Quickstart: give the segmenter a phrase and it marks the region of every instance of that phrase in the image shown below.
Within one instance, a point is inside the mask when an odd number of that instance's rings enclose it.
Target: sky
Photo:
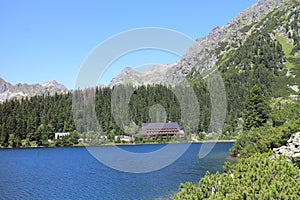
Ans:
[[[223,26],[240,12],[257,2],[257,0],[195,0],[191,1],[163,0],[140,1],[136,0],[122,1],[118,0],[94,0],[42,0],[1,0],[0,5],[0,77],[13,84],[22,83],[41,83],[51,80],[55,80],[63,84],[69,89],[73,89],[81,66],[90,54],[97,46],[113,36],[128,30],[146,27],[156,27],[169,29],[177,31],[195,40],[206,35],[217,26]],[[180,56],[160,51],[149,50],[141,52],[136,52],[121,58],[106,72],[100,80],[100,84],[108,84],[110,80],[116,76],[127,66],[135,68],[148,63],[167,64],[180,60]]]

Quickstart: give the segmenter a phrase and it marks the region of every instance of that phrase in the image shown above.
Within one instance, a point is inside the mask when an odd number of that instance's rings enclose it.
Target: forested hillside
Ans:
[[[22,146],[26,147],[30,146],[30,142],[34,141],[37,143],[43,141],[47,142],[48,139],[54,139],[54,132],[65,132],[74,131],[75,128],[72,116],[72,104],[71,93],[67,94],[63,94],[51,96],[37,96],[30,98],[25,98],[21,100],[13,100],[0,104],[0,119],[1,141],[1,146],[5,147],[9,146],[14,147],[18,147]]]
[[[14,147],[26,147],[33,142],[40,145],[47,146],[47,139],[54,139],[54,133],[59,132],[72,132],[77,131],[84,137],[93,137],[102,135],[106,135],[109,141],[113,141],[115,135],[131,134],[135,135],[142,122],[155,122],[172,121],[177,122],[182,125],[181,114],[181,109],[177,98],[173,92],[174,88],[159,85],[145,86],[134,88],[131,86],[124,86],[120,85],[112,89],[108,87],[91,89],[74,92],[83,96],[88,94],[87,91],[95,93],[94,103],[98,121],[101,128],[102,132],[93,132],[94,130],[87,125],[91,120],[89,115],[83,116],[84,109],[76,109],[72,110],[72,98],[73,94],[57,94],[53,96],[37,96],[20,100],[7,101],[0,105],[0,118],[1,146],[5,147],[9,146]],[[198,99],[200,105],[200,114],[198,127],[190,126],[186,127],[185,132],[188,134],[207,130],[209,126],[210,116],[210,103],[209,94],[207,93],[205,83],[202,81],[193,85],[195,93]],[[118,102],[126,102],[123,94],[127,91],[134,91],[130,99],[128,106],[129,110],[123,111],[129,113],[130,118],[134,124],[134,128],[126,127],[122,127],[117,123],[115,118],[123,114],[121,113],[116,116],[113,115],[112,104],[112,90],[118,90]],[[159,104],[162,108],[157,110],[157,112],[165,111],[166,116],[165,120],[160,114],[156,118],[148,114],[151,108]],[[77,123],[75,128],[74,115],[76,116]],[[176,89],[185,92],[179,88]]]
[[[265,92],[264,94],[269,101],[272,98],[282,97],[287,98],[298,94],[298,87],[300,84],[300,76],[299,71],[300,61],[299,46],[300,48],[299,32],[300,22],[299,13],[299,2],[293,0],[289,5],[290,7],[283,6],[276,9],[263,17],[260,21],[244,27],[241,31],[250,35],[243,41],[241,40],[228,42],[226,41],[222,42],[217,50],[219,57],[217,64],[218,68],[222,72],[227,94],[228,106],[227,124],[232,127],[236,127],[236,120],[242,116],[246,94],[255,84],[264,88]]]

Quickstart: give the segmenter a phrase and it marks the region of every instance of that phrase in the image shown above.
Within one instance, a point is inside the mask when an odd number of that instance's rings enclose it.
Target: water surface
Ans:
[[[170,199],[178,189],[180,183],[189,181],[196,183],[205,175],[206,171],[215,172],[218,170],[222,172],[222,166],[224,162],[229,155],[229,149],[233,143],[217,143],[213,149],[205,158],[199,159],[198,154],[202,143],[197,143],[190,146],[183,156],[171,165],[155,172],[140,174],[127,173],[118,171],[110,168],[104,165],[94,158],[84,147],[56,148],[11,149],[4,149],[0,150],[0,199],[8,200],[11,199],[73,199]],[[136,146],[122,146],[123,149],[133,152],[151,152],[164,146],[162,145],[138,145]],[[109,148],[107,147],[94,147],[97,148]],[[158,156],[157,160],[163,159]]]

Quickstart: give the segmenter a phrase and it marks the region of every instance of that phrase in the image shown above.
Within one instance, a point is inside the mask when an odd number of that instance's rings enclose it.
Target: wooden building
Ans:
[[[139,131],[138,133],[142,136],[144,140],[154,140],[159,137],[160,137],[163,139],[165,139],[175,137],[181,138],[184,136],[184,132],[182,130],[181,131],[177,122],[170,122],[168,123],[142,123],[142,127]]]

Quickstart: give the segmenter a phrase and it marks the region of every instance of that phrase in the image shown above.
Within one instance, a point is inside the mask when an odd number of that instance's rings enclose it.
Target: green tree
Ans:
[[[200,140],[204,140],[206,136],[205,132],[199,132],[198,135],[198,139]]]
[[[71,132],[69,136],[70,142],[73,144],[78,144],[79,137],[79,133],[75,130],[76,131]]]
[[[42,124],[38,126],[35,136],[36,137],[36,141],[40,144],[44,146],[48,146],[49,144],[48,145],[49,134],[50,136],[52,129],[51,131],[51,126]]]
[[[252,128],[256,128],[261,126],[267,122],[268,116],[269,108],[265,94],[262,89],[262,88],[256,85],[254,85],[250,90],[246,96],[245,103],[245,107],[243,112],[244,124],[244,130],[249,130]]]
[[[16,147],[15,135],[13,134],[9,134],[9,136],[8,143],[10,147]]]

